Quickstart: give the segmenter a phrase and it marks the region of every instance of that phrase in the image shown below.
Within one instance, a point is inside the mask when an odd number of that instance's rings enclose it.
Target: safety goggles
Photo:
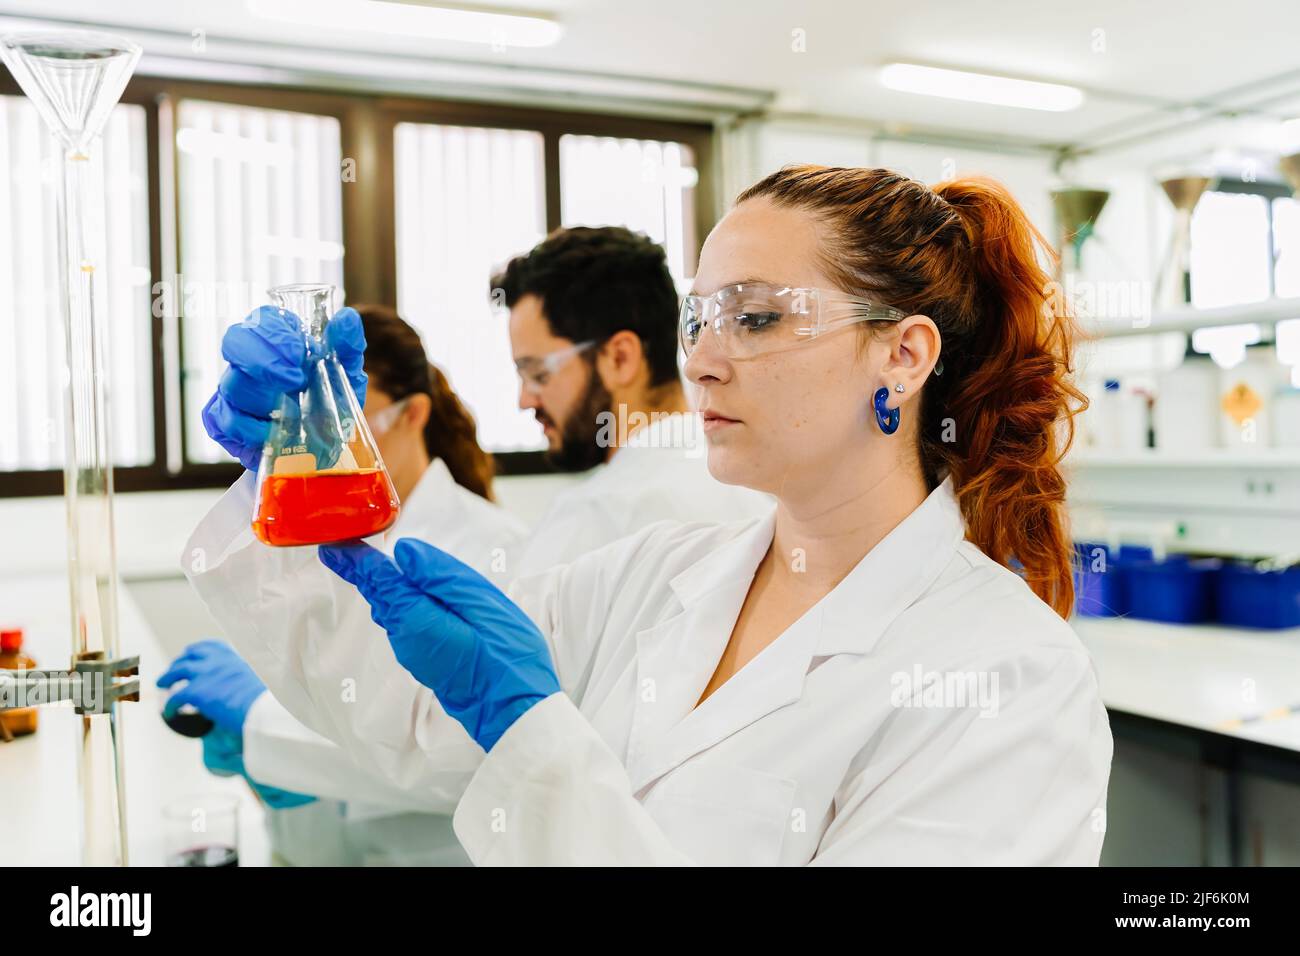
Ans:
[[[592,339],[537,357],[527,359],[516,363],[517,372],[524,388],[534,394],[540,393],[549,382],[550,378],[577,355],[599,344],[599,340]]]
[[[377,437],[384,434],[390,430],[396,422],[409,401],[410,396],[395,402],[373,414],[366,414],[366,419],[373,436]]]
[[[906,317],[906,313],[871,300],[841,292],[814,288],[794,288],[759,282],[747,282],[724,287],[707,296],[689,295],[684,297],[679,314],[679,341],[686,356],[691,354],[707,327],[712,329],[722,353],[730,359],[742,359],[798,347],[818,337],[858,323],[873,321],[898,321]]]

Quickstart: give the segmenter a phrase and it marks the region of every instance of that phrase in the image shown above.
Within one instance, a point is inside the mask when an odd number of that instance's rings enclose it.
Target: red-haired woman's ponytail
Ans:
[[[1073,436],[1072,417],[1088,403],[1072,382],[1071,353],[1076,325],[1051,290],[1045,265],[1055,254],[1007,190],[992,180],[964,177],[932,188],[888,169],[790,166],[768,176],[745,191],[738,201],[759,197],[811,211],[828,226],[824,265],[844,290],[867,295],[914,314],[929,315],[941,332],[944,371],[926,382],[920,395],[919,452],[922,469],[931,488],[950,475],[972,542],[1003,565],[1019,564],[1028,586],[1062,616],[1069,616],[1073,601],[1073,559],[1065,512],[1065,482],[1058,466]]]
[[[1058,466],[1073,437],[1073,417],[1088,401],[1072,382],[1071,349],[1077,332],[1072,318],[1051,291],[1041,255],[1052,261],[1056,256],[1009,192],[995,181],[965,177],[940,184],[933,190],[955,210],[967,235],[974,279],[974,327],[968,339],[976,346],[946,390],[944,402],[958,432],[952,454],[937,448],[951,473],[970,539],[992,558],[1005,564],[1018,560],[1029,587],[1065,618],[1073,605],[1072,549],[1065,516],[1066,484]]]

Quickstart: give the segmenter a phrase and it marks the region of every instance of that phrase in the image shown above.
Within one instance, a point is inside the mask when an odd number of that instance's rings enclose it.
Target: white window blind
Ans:
[[[546,446],[533,417],[517,410],[518,383],[511,358],[506,313],[492,308],[488,287],[493,273],[512,257],[528,251],[544,237],[546,223],[542,135],[532,131],[402,123],[395,129],[395,183],[397,306],[403,317],[419,331],[431,361],[436,362],[477,420],[479,444],[491,452],[535,450]]]
[[[56,194],[60,187],[59,148],[25,97],[0,96],[0,205],[0,471],[59,469],[63,465],[62,386],[65,367],[56,230]],[[105,264],[95,275],[104,282],[108,335],[105,360],[109,363],[109,411],[115,463],[121,467],[150,464],[154,458],[146,118],[143,107],[119,103],[110,116],[94,159],[93,176],[102,178],[104,203],[91,217],[102,227]]]
[[[341,287],[343,274],[341,145],[339,122],[333,117],[184,99],[178,104],[176,130],[181,289],[176,290],[182,318],[186,447],[189,461],[225,461],[229,457],[205,434],[199,413],[217,385],[224,364],[219,347],[226,328],[266,301],[266,289],[282,283],[324,281]]]
[[[694,275],[698,257],[693,197],[698,178],[693,152],[686,145],[670,142],[566,134],[560,138],[560,161],[562,217],[563,226],[621,226],[645,234],[665,248],[670,270],[680,290],[685,291]]]

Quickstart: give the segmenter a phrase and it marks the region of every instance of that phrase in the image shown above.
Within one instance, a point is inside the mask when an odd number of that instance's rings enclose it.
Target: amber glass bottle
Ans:
[[[37,667],[36,661],[21,652],[23,637],[22,629],[0,630],[0,669],[17,670],[31,670]],[[0,723],[7,733],[0,732],[0,736],[6,738],[33,733],[37,728],[37,710],[33,708],[19,708],[17,709],[0,709]]]

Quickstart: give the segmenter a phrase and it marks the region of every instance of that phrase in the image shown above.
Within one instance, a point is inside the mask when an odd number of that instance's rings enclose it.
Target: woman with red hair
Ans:
[[[387,696],[338,706],[331,691],[349,673],[321,666],[302,645],[248,619],[240,634],[257,636],[309,675],[327,724],[357,757],[406,787],[447,800],[460,841],[476,863],[947,864],[1097,864],[1103,836],[1112,739],[1089,657],[1065,620],[1072,606],[1072,570],[1060,464],[1082,396],[1070,381],[1073,325],[1046,294],[1045,244],[1011,196],[994,182],[964,178],[931,188],[886,169],[786,168],[750,187],[710,235],[680,317],[686,376],[696,385],[713,477],[773,494],[776,507],[763,518],[724,526],[658,524],[563,567],[514,583],[508,599],[444,554],[418,541],[400,541],[392,558],[358,546],[322,549],[322,559],[367,598],[414,690],[376,673],[363,679]]]

